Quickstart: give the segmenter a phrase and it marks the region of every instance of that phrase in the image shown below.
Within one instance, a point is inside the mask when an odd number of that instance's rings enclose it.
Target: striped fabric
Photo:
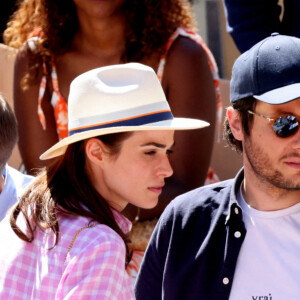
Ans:
[[[88,219],[83,217],[72,217],[60,216],[59,224],[61,237],[57,246],[53,249],[49,250],[53,244],[53,235],[48,230],[44,233],[37,229],[35,233],[35,240],[31,243],[26,243],[19,239],[11,229],[7,217],[0,225],[1,244],[0,249],[0,299],[32,299],[36,300],[71,299],[134,299],[133,287],[125,269],[125,244],[119,235],[107,226],[98,224],[93,227],[84,228],[88,225]],[[117,212],[113,211],[115,218],[122,229],[126,233],[130,228],[130,222]],[[72,246],[72,242],[78,231],[79,233]]]

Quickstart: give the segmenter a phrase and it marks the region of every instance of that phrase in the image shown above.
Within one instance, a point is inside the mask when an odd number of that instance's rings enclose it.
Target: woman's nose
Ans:
[[[160,165],[158,169],[158,173],[159,175],[163,175],[163,177],[169,177],[173,175],[173,170],[170,163],[169,159],[166,155],[161,161]]]

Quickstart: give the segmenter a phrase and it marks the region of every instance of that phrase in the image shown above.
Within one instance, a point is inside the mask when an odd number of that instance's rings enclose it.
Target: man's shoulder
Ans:
[[[156,234],[164,236],[167,244],[171,240],[176,244],[180,236],[180,239],[185,239],[185,235],[192,236],[197,235],[199,241],[205,238],[209,231],[217,224],[225,224],[225,221],[230,209],[231,198],[235,182],[234,178],[225,181],[201,187],[188,192],[181,195],[172,200],[163,212],[159,220],[156,230],[155,229]]]
[[[220,206],[226,206],[229,204],[230,196],[234,183],[234,179],[230,179],[224,181],[200,187],[185,193],[175,198],[168,206],[166,210],[166,214],[171,213],[175,215],[185,215],[185,216],[194,214],[196,212],[198,213],[206,211],[210,211],[211,213],[215,210],[219,209]]]
[[[229,195],[232,187],[234,183],[234,179],[230,179],[228,180],[222,181],[217,183],[206,185],[195,189],[185,193],[179,196],[174,199],[174,204],[179,205],[183,204],[185,205],[189,203],[190,204],[194,204],[196,203],[200,205],[204,203],[208,199],[213,199],[217,201],[221,201],[223,197]]]

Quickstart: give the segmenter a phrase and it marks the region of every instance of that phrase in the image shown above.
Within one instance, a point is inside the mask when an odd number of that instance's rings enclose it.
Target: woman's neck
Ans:
[[[118,16],[97,20],[94,19],[88,20],[85,19],[80,22],[80,27],[77,33],[74,38],[72,48],[83,53],[95,53],[95,49],[99,54],[111,54],[115,52],[123,52],[125,49],[125,27],[126,29],[125,19],[119,15]]]

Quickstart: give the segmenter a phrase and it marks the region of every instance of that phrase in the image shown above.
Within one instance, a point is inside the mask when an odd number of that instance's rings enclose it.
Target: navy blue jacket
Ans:
[[[300,0],[284,0],[284,12],[282,20],[280,20],[281,8],[278,4],[278,0],[223,0],[225,11],[227,18],[227,30],[231,35],[235,43],[240,51],[243,52],[251,48],[255,44],[261,40],[269,36],[274,32],[278,32],[282,34],[300,37],[300,20],[299,16],[300,12]]]
[[[236,178],[196,189],[178,197],[171,202],[162,214],[150,240],[135,286],[137,300],[148,300],[163,299],[174,300],[178,299],[224,300],[229,298],[236,264],[240,249],[246,233],[241,210],[237,202],[236,195],[244,176],[241,170]]]

